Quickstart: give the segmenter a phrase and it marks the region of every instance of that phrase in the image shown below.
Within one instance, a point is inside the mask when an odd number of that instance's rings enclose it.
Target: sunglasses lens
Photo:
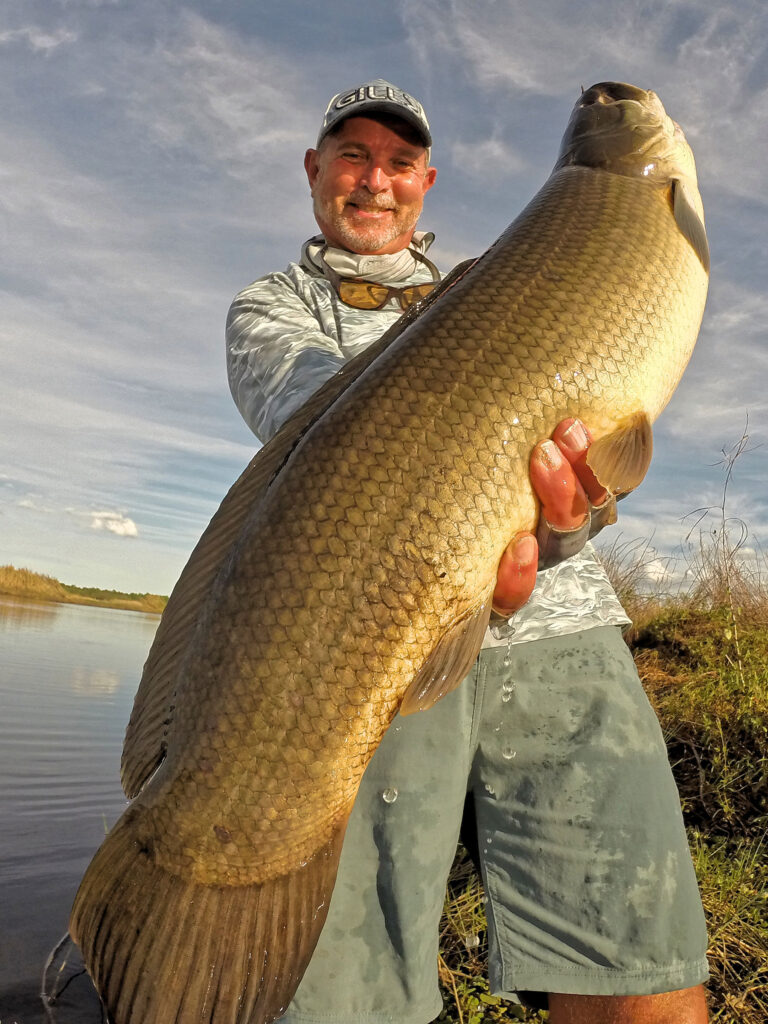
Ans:
[[[376,309],[384,303],[389,293],[389,289],[385,286],[367,282],[341,281],[339,285],[338,294],[342,301],[346,304],[358,309]]]
[[[420,285],[410,286],[401,291],[400,300],[401,307],[405,310],[431,293],[436,286],[436,282],[431,282]]]

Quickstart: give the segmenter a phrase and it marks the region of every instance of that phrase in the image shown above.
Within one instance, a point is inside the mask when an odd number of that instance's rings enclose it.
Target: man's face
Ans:
[[[387,126],[365,117],[350,117],[343,121],[338,132],[326,138],[319,150],[309,149],[305,157],[305,166],[310,184],[315,216],[322,233],[330,244],[361,254],[398,252],[409,244],[423,205],[423,197],[435,181],[436,169],[427,167],[425,147],[407,141]]]

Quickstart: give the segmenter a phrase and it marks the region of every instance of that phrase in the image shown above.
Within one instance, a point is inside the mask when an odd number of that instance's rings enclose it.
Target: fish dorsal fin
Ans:
[[[295,443],[295,439],[282,431],[269,443],[260,450],[226,496],[194,549],[169,598],[144,667],[124,741],[121,770],[122,786],[129,799],[138,793],[162,761],[167,747],[167,737],[175,706],[178,672],[212,585],[235,543],[250,511],[256,506]]]
[[[228,560],[246,520],[262,499],[270,484],[303,436],[349,386],[416,320],[463,274],[473,261],[468,261],[454,269],[426,299],[410,308],[383,336],[342,367],[289,418],[277,434],[257,454],[230,490],[195,547],[171,594],[146,661],[124,742],[121,775],[124,791],[130,799],[139,792],[163,760],[174,712],[176,684],[183,660],[217,576]]]
[[[587,453],[587,463],[602,486],[615,495],[631,491],[641,483],[650,465],[653,447],[651,423],[646,413],[640,412],[626,419],[612,432],[592,442]]]
[[[710,252],[704,224],[702,218],[690,198],[689,191],[684,182],[679,179],[674,179],[672,183],[672,207],[675,220],[681,232],[691,245],[696,253],[705,271],[709,274],[710,268]]]
[[[478,655],[491,613],[491,595],[489,594],[482,602],[457,620],[438,643],[410,685],[403,698],[399,713],[406,715],[431,708],[445,695],[455,689],[468,673]]]

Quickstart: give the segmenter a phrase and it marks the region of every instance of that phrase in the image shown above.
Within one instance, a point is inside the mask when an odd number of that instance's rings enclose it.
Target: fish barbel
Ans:
[[[588,462],[609,491],[624,492],[640,483],[650,459],[651,423],[666,405],[690,357],[704,309],[710,263],[691,150],[654,93],[619,83],[602,83],[583,92],[574,109],[554,171],[530,204],[487,252],[425,308],[340,371],[258,454],[224,500],[175,587],[145,667],[123,749],[123,784],[132,801],[93,859],[75,899],[70,929],[114,1024],[264,1024],[280,1016],[292,997],[317,941],[332,890],[344,829],[365,767],[397,710],[427,708],[463,678],[480,648],[501,553],[515,532],[534,528],[538,507],[527,476],[530,449],[566,416],[579,416],[594,434]]]

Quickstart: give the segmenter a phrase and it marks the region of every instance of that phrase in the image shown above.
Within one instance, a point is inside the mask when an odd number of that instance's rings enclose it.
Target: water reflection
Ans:
[[[62,605],[41,603],[0,596],[0,631],[6,630],[33,623],[40,628],[52,627]]]
[[[89,669],[79,666],[73,669],[70,685],[72,692],[79,696],[107,695],[116,693],[120,685],[120,678],[116,673],[101,669]]]
[[[144,661],[159,620],[157,616],[78,605],[55,605],[0,599],[0,895],[4,930],[0,946],[0,1021],[38,1024],[40,978],[47,955],[64,932],[75,890],[91,857],[127,804],[118,779],[122,742]],[[82,1012],[71,1017],[71,1023],[84,1024],[89,1018]]]

